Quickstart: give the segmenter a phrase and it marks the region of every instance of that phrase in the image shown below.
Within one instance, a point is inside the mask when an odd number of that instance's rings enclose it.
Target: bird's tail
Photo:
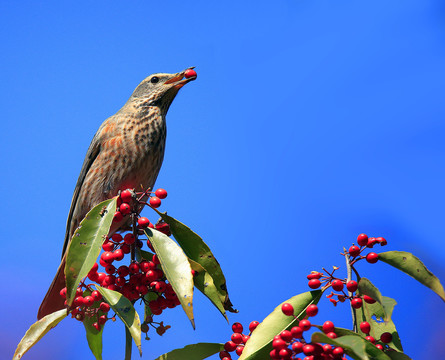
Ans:
[[[66,286],[65,281],[65,276],[64,272],[65,268],[66,254],[65,254],[57,271],[56,275],[53,280],[39,308],[37,317],[39,320],[45,316],[54,312],[62,309],[65,307],[64,303],[65,301],[60,294],[60,291]]]

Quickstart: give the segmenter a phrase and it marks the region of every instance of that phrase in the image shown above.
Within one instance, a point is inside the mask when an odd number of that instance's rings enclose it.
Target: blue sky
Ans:
[[[141,80],[153,72],[176,72],[195,65],[199,79],[183,88],[168,112],[167,150],[157,185],[167,189],[170,195],[161,208],[191,226],[209,244],[225,272],[232,301],[241,313],[230,316],[230,322],[261,320],[283,300],[307,290],[305,275],[311,270],[344,264],[339,252],[362,232],[389,239],[387,249],[415,252],[440,279],[445,279],[443,230],[445,169],[443,140],[445,108],[443,85],[445,81],[445,8],[440,0],[348,1],[297,0],[266,2],[76,2],[0,2],[0,104],[2,111],[1,151],[4,173],[0,180],[3,191],[0,264],[3,281],[0,353],[10,355],[36,315],[37,309],[58,265],[72,193],[91,138],[104,119],[118,111]],[[444,358],[442,343],[445,306],[437,295],[384,264],[362,264],[358,267],[362,275],[374,281],[384,295],[398,299],[394,317],[407,354],[416,359]],[[143,343],[144,359],[151,359],[172,349],[196,342],[225,342],[231,334],[229,327],[207,300],[197,293],[195,302],[196,332],[192,328],[179,308],[165,314],[165,322],[174,326],[164,335]],[[27,354],[26,359],[59,358],[70,359],[91,358],[81,324],[66,319]],[[122,358],[124,332],[120,323],[106,327],[104,359]],[[330,319],[344,327],[350,324],[348,307],[332,309],[324,300],[317,321]],[[156,219],[147,209],[146,216]]]

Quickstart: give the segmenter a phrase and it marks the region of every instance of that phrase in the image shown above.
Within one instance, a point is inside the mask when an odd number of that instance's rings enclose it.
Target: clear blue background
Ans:
[[[263,319],[280,302],[307,289],[306,274],[311,270],[344,264],[339,252],[361,232],[388,238],[387,250],[404,250],[416,253],[438,277],[445,279],[444,212],[444,162],[445,6],[441,0],[343,1],[291,0],[263,2],[100,1],[88,2],[0,1],[0,81],[2,190],[0,267],[2,276],[0,357],[8,360],[28,327],[34,322],[38,307],[58,265],[72,193],[90,140],[101,122],[120,108],[141,80],[153,72],[174,72],[196,65],[199,79],[183,88],[169,111],[167,149],[158,184],[170,192],[162,208],[200,233],[223,265],[233,303],[241,312],[229,316],[231,323]],[[444,359],[444,304],[434,293],[386,265],[361,263],[358,267],[361,274],[373,280],[383,294],[397,299],[394,318],[407,353],[415,359]],[[173,327],[162,337],[152,333],[152,340],[143,343],[144,359],[151,359],[174,348],[201,341],[225,342],[232,333],[224,320],[200,293],[195,300],[196,332],[179,308],[166,312],[162,319]],[[65,320],[26,355],[26,359],[91,359],[81,323]],[[110,323],[105,330],[104,359],[123,359],[123,325]],[[334,308],[325,299],[315,323],[330,319],[339,325],[350,326],[348,306]]]

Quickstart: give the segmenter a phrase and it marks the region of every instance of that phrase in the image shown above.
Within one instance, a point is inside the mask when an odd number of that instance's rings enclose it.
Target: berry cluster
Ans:
[[[171,285],[166,279],[156,254],[152,254],[150,260],[144,259],[136,262],[134,248],[143,248],[143,243],[139,238],[145,228],[154,228],[170,237],[171,233],[169,225],[161,220],[154,225],[145,217],[140,217],[139,212],[145,204],[157,209],[161,204],[161,199],[166,198],[167,192],[163,189],[158,189],[153,193],[149,191],[142,193],[135,193],[129,190],[125,190],[121,192],[117,202],[118,209],[114,215],[113,222],[121,222],[127,217],[129,222],[133,221],[134,226],[130,232],[115,233],[110,237],[106,237],[102,245],[102,252],[99,258],[99,264],[95,263],[87,276],[89,280],[103,287],[120,293],[131,301],[134,302],[140,299],[148,306],[153,315],[159,315],[167,308],[173,308],[181,304]],[[107,316],[100,313],[106,313],[111,309],[106,302],[95,304],[102,299],[101,294],[83,281],[78,288],[71,310],[72,316],[83,322],[86,316],[98,316],[98,321],[92,325],[98,330],[107,320]],[[154,323],[151,314],[143,324],[142,328],[148,330],[148,324],[158,324],[157,331],[163,333],[170,326],[165,326],[161,323]],[[124,260],[126,254],[131,254],[130,265],[119,265],[115,263]],[[59,293],[66,299],[66,287]],[[144,203],[142,198],[149,196],[149,203]],[[147,246],[154,252],[153,247],[148,239]],[[103,267],[103,271],[99,271],[99,265]],[[150,293],[152,293],[148,300],[146,295]]]
[[[257,321],[252,321],[249,325],[249,334],[247,335],[243,334],[243,327],[241,323],[237,322],[232,325],[232,329],[233,333],[231,336],[231,340],[227,341],[224,345],[224,351],[219,352],[220,359],[224,360],[228,360],[232,359],[230,352],[234,351],[239,357],[242,353],[245,345],[249,338],[251,334],[260,323]]]
[[[307,277],[308,281],[308,286],[312,289],[317,289],[323,285],[323,291],[330,287],[335,291],[328,295],[327,296],[334,305],[336,306],[338,302],[350,301],[353,308],[357,309],[361,308],[363,304],[363,300],[371,304],[376,301],[367,295],[361,296],[357,296],[353,294],[357,291],[358,286],[357,282],[353,280],[341,279],[334,276],[335,271],[339,269],[338,267],[334,267],[332,273],[323,268],[324,273],[315,271],[312,271]],[[349,266],[354,270],[354,264],[358,261],[365,259],[368,263],[375,264],[378,260],[378,254],[374,252],[371,252],[364,256],[360,254],[366,249],[370,248],[379,243],[382,247],[388,243],[383,237],[369,237],[365,234],[360,234],[357,239],[357,242],[360,247],[353,244],[349,249],[347,253]],[[348,293],[344,291],[345,286]]]

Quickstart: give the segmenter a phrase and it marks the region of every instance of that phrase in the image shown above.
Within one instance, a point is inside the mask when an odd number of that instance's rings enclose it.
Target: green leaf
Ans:
[[[374,286],[371,282],[371,281],[366,278],[361,278],[358,284],[358,290],[361,295],[368,295],[382,305],[383,313],[384,311],[383,318],[384,322],[389,320],[387,309],[386,310],[385,305],[383,302],[382,296],[380,292],[377,287]]]
[[[218,262],[209,248],[202,238],[185,225],[167,214],[162,213],[155,209],[154,209],[161,217],[164,221],[170,225],[170,229],[173,235],[187,256],[192,260],[200,264],[209,274],[212,278],[225,309],[232,312],[238,312],[233,309],[228,295],[225,277]]]
[[[389,349],[391,350],[387,350],[386,353],[391,359],[392,360],[412,360],[409,356],[403,353],[395,351],[396,350]]]
[[[204,359],[221,351],[224,349],[224,344],[216,343],[198,343],[185,346],[185,347],[180,349],[176,349],[170,352],[166,353],[155,359],[156,360],[182,360],[186,359],[191,360],[199,360]]]
[[[362,321],[368,321],[371,327],[370,335],[378,341],[382,333],[387,332],[391,333],[393,337],[392,342],[388,344],[388,346],[399,351],[403,352],[403,350],[395,325],[392,321],[391,318],[394,307],[397,303],[394,299],[388,297],[382,296],[382,305],[377,302],[373,304],[369,304],[364,301],[362,308],[356,310],[357,321],[359,325]],[[385,312],[382,307],[385,307],[388,320],[384,321]]]
[[[287,300],[281,304],[275,308],[273,312],[266,317],[257,327],[252,333],[250,338],[246,344],[241,356],[238,360],[267,359],[272,348],[273,337],[285,329],[289,329],[297,325],[299,321],[298,319],[302,319],[305,314],[306,309],[309,305],[318,303],[319,300],[322,294],[322,290],[315,290],[297,295]],[[284,315],[281,309],[283,303],[288,303],[292,304],[296,318]]]
[[[147,317],[152,316],[153,316],[153,314],[149,306],[148,307],[148,302],[155,300],[160,296],[155,292],[149,291],[144,297],[145,301],[146,301],[144,313],[144,322],[148,321],[147,320]]]
[[[142,356],[141,343],[141,324],[139,316],[132,304],[127,298],[118,292],[95,285],[97,289],[101,294],[105,300],[124,323],[133,338],[135,343],[139,350],[140,355]]]
[[[313,333],[311,340],[313,342],[319,342],[341,347],[344,349],[345,353],[354,359],[359,360],[392,360],[384,352],[380,350],[370,342],[366,340],[359,335],[354,333],[354,335],[348,335],[332,339],[328,337],[322,333]]]
[[[116,208],[116,198],[112,198],[99,204],[89,211],[76,230],[68,247],[66,260],[65,271],[67,290],[67,304],[71,305],[76,293],[77,286],[84,277],[86,277],[99,256],[103,242],[109,231]]]
[[[182,250],[171,238],[156,230],[146,228],[145,233],[149,239],[153,247],[160,262],[163,271],[167,279],[171,285],[181,303],[182,306],[194,329],[195,327],[193,312],[193,277],[191,271],[191,267],[187,257]]]
[[[443,287],[438,278],[428,270],[420,260],[411,253],[400,251],[389,251],[387,252],[379,253],[379,260],[380,260],[404,272],[432,290],[437,294],[445,301],[445,292]]]
[[[41,319],[32,325],[25,334],[18,345],[16,350],[14,354],[13,360],[21,359],[23,355],[43,337],[49,330],[53,328],[62,320],[67,316],[67,309],[62,309],[46,316]]]
[[[89,317],[85,316],[83,323],[86,331],[86,335],[88,344],[91,351],[97,360],[102,360],[102,343],[103,331],[104,325],[101,325],[100,331],[96,330],[93,326],[94,323],[98,321],[98,317],[104,314],[103,312],[99,310],[96,316]],[[99,308],[100,304],[99,302],[95,302],[89,307],[95,309]],[[92,292],[88,290],[85,290],[83,296],[89,296]]]
[[[224,304],[222,303],[212,277],[210,275],[200,264],[190,259],[189,260],[192,269],[197,272],[197,276],[193,277],[194,284],[206,297],[210,299],[215,306],[221,313],[228,322],[228,319],[224,308]]]

